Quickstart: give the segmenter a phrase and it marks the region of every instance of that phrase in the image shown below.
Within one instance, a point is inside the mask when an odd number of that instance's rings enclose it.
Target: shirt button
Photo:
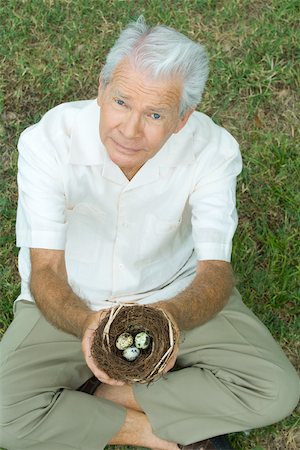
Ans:
[[[124,264],[119,263],[121,264],[119,264],[119,269],[122,270],[124,269]]]

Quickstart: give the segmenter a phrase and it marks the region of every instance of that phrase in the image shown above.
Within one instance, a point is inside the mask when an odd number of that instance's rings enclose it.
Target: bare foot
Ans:
[[[142,411],[141,407],[138,404],[135,399],[131,385],[126,384],[122,386],[113,386],[102,383],[97,389],[94,395],[99,398],[103,398],[111,401],[115,403],[123,406],[128,409],[132,409],[138,411]]]
[[[121,445],[142,446],[150,449],[163,450],[178,450],[177,444],[169,441],[164,440],[154,435],[149,421],[144,413],[132,410],[127,410],[127,413],[125,421],[122,427],[116,435],[109,442],[110,445]]]
[[[99,386],[94,395],[99,398],[109,400],[126,408],[127,412],[126,419],[122,427],[116,435],[112,439],[108,444],[115,445],[125,445],[140,446],[155,450],[178,450],[178,445],[170,441],[166,441],[154,435],[151,425],[147,417],[141,409],[134,397],[131,385],[115,386],[108,385],[103,383]]]

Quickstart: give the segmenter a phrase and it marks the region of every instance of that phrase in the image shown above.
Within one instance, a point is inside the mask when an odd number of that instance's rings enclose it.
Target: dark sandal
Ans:
[[[228,441],[225,436],[218,436],[213,438],[212,438],[195,443],[187,445],[184,445],[178,444],[178,447],[183,450],[234,450]]]
[[[90,378],[77,389],[77,391],[80,391],[88,394],[93,395],[96,390],[101,383],[95,376],[93,376]]]

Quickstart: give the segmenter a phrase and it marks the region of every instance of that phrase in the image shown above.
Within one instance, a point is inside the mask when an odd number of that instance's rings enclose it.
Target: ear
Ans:
[[[184,116],[180,118],[177,126],[174,132],[175,133],[177,133],[184,127],[192,113],[196,110],[193,108],[194,109],[189,109],[184,115]]]
[[[100,77],[99,80],[98,91],[97,102],[100,107],[102,102],[102,101],[105,88],[101,79]]]

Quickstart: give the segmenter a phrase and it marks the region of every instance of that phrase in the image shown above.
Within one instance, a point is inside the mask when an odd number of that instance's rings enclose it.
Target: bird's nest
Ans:
[[[179,336],[178,330],[172,320],[163,310],[143,305],[120,305],[111,309],[110,312],[101,322],[95,333],[91,349],[92,356],[99,368],[105,371],[111,378],[130,383],[138,382],[141,383],[148,383],[158,379],[163,373],[165,367],[173,355]],[[142,350],[139,356],[133,361],[129,361],[124,358],[123,352],[116,347],[116,343],[117,339],[122,333],[127,332],[133,336],[142,331],[147,333],[150,337],[150,344],[147,349]]]

